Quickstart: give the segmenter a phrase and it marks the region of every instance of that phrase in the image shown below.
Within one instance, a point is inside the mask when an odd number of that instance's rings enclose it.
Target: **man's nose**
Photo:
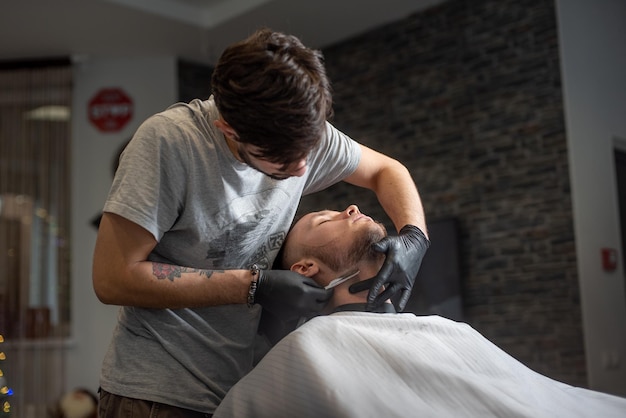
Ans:
[[[352,216],[352,215],[360,213],[358,206],[353,204],[353,205],[348,206],[344,212],[344,213],[348,215],[348,217]]]

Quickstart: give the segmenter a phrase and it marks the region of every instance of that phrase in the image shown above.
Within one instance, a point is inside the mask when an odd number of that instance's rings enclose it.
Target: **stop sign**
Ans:
[[[105,88],[97,92],[89,102],[88,107],[88,116],[91,123],[98,129],[103,132],[116,132],[121,130],[131,119],[133,115],[133,101],[124,91],[118,88]]]

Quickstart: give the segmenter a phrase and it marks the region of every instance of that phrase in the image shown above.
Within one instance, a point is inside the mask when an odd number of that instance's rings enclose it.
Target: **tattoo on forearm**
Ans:
[[[209,279],[216,270],[208,270],[177,266],[167,264],[159,263],[152,263],[152,267],[154,276],[159,279],[167,279],[174,282],[174,279],[182,277],[182,273],[196,273],[202,276],[206,276]],[[218,272],[223,272],[223,270],[218,270]]]

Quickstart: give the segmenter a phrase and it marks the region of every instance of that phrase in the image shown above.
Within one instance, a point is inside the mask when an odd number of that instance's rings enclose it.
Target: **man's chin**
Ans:
[[[381,255],[384,257],[384,254],[377,252],[373,249],[373,245],[386,237],[386,231],[383,225],[377,222],[372,227],[367,230],[361,237],[354,242],[350,252],[354,262],[357,262],[363,260],[378,261]]]

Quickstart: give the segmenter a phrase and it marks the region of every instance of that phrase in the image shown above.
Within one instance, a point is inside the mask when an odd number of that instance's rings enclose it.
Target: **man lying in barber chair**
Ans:
[[[351,286],[376,274],[383,262],[379,254],[370,250],[370,245],[385,236],[384,227],[361,213],[353,204],[342,212],[324,211],[307,214],[294,225],[284,245],[283,266],[313,279],[322,286],[332,285],[335,278],[352,277],[334,288],[334,294],[323,316],[314,317],[283,338],[266,354],[255,368],[232,388],[216,411],[214,417],[408,417],[413,416],[446,417],[623,417],[626,410],[626,399],[565,384],[536,373],[501,350],[468,325],[435,316],[418,316],[407,313],[395,313],[392,303],[385,304],[382,313],[364,312],[367,290],[354,294],[349,291]]]

